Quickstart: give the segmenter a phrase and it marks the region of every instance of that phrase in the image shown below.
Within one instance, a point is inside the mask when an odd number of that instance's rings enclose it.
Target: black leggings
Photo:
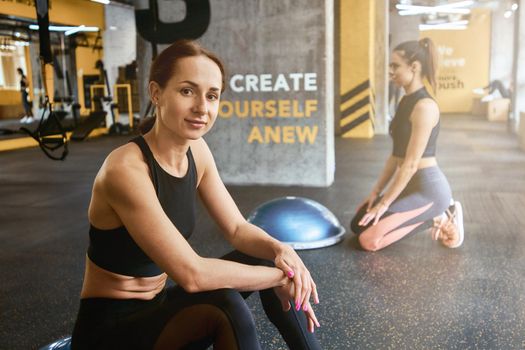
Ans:
[[[152,300],[95,298],[81,299],[79,311],[72,338],[72,349],[153,349],[162,332],[163,340],[168,336],[172,349],[206,349],[213,344],[216,349],[225,349],[256,350],[260,348],[252,315],[244,300],[253,292],[238,292],[229,288],[197,293],[188,293],[178,286],[167,288]],[[280,301],[271,288],[259,292],[264,310],[269,319],[278,329],[290,349],[321,349],[313,334],[307,332],[305,314],[292,308],[287,312],[283,312]],[[221,258],[251,265],[271,265],[270,262],[248,256],[237,251],[233,251]],[[165,328],[171,330],[169,334],[163,332]]]
[[[498,90],[501,95],[502,98],[511,98],[511,93],[508,89],[504,87],[503,83],[499,80],[495,80],[490,82],[488,86],[484,87],[489,89],[489,94],[492,94],[494,91]]]
[[[32,111],[31,106],[29,102],[29,94],[24,90],[21,91],[21,95],[22,105],[23,105],[26,116],[32,116]]]

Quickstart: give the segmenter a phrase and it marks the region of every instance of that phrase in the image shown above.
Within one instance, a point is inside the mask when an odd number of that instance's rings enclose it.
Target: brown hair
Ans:
[[[165,88],[170,78],[173,76],[177,60],[187,57],[202,56],[206,56],[207,57],[217,64],[221,72],[222,80],[221,93],[226,89],[225,76],[226,76],[224,66],[220,58],[210,51],[209,51],[196,42],[191,40],[178,40],[162,51],[154,60],[150,68],[149,82],[155,81],[161,88]],[[156,117],[154,116],[145,119],[139,126],[140,133],[144,134],[151,130],[155,122]]]
[[[416,61],[420,61],[422,68],[422,76],[427,78],[434,91],[436,90],[437,53],[434,44],[430,38],[424,38],[418,41],[410,41],[404,42],[396,46],[394,50],[400,52],[402,57],[410,64]]]

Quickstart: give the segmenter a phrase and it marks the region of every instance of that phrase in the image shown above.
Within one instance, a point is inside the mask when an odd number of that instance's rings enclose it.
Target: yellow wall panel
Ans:
[[[68,25],[79,25],[83,24],[87,26],[95,26],[104,29],[105,25],[104,18],[104,5],[90,1],[82,0],[51,0],[51,7],[49,11],[49,20],[53,23]],[[34,6],[7,0],[0,0],[0,13],[20,17],[36,19],[36,10]]]
[[[472,89],[488,85],[489,80],[490,60],[491,21],[489,9],[474,9],[472,13],[467,30],[437,30],[420,32],[421,37],[429,37],[434,41],[439,53],[438,87],[436,95],[441,111],[445,113],[470,113],[472,106]]]
[[[373,136],[373,121],[361,118],[365,109],[368,113],[368,118],[374,118],[373,113],[370,107],[371,85],[373,77],[374,26],[375,20],[374,1],[350,0],[342,0],[340,4],[340,83],[341,104],[340,128],[342,137],[364,137],[368,138]],[[363,96],[366,100],[363,106]],[[356,120],[362,121],[358,124]]]
[[[341,33],[340,37],[341,67],[340,71],[341,77],[340,86],[342,94],[351,89],[356,85],[361,82],[369,79],[369,64],[368,57],[370,49],[369,45],[370,35],[369,11],[370,5],[369,1],[355,0],[348,0],[346,1],[341,1],[340,22]]]
[[[342,135],[343,137],[347,138],[371,138],[374,136],[373,127],[371,120],[367,120],[369,121],[364,122],[348,132]]]
[[[16,89],[18,90],[6,89],[0,88],[0,105],[16,105],[21,104],[21,95],[20,90]]]

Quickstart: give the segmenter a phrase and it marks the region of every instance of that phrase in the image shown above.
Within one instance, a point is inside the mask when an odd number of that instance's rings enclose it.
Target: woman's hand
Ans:
[[[281,244],[274,260],[275,266],[283,271],[294,283],[294,292],[293,299],[297,310],[302,308],[305,312],[311,296],[315,304],[319,303],[318,295],[315,282],[313,280],[308,270],[296,252],[288,245]]]
[[[373,220],[373,225],[376,225],[379,220],[389,207],[385,202],[382,201],[367,211],[367,213],[363,216],[359,222],[360,227],[361,226],[365,226],[370,222]]]
[[[359,209],[366,205],[366,208],[367,212],[370,211],[378,196],[379,195],[377,191],[373,190],[358,206],[356,210],[356,214],[359,210]]]
[[[294,284],[292,280],[288,278],[288,282],[284,286],[278,287],[274,287],[274,291],[281,303],[283,311],[288,311],[291,309],[291,305],[290,301],[294,296]],[[315,326],[320,327],[320,325],[317,319],[314,311],[309,301],[304,304],[303,309],[305,313],[307,320],[307,327],[309,332],[314,333]]]
[[[293,283],[291,279],[287,279],[287,281],[285,285],[276,287],[273,288],[275,293],[279,299],[281,303],[283,312],[284,311],[289,311],[291,307],[290,300],[294,299],[294,292]]]

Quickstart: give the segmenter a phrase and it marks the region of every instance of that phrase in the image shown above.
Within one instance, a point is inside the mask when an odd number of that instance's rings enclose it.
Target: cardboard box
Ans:
[[[509,112],[510,104],[510,99],[504,98],[500,98],[492,100],[487,103],[487,119],[490,121],[507,121]]]

